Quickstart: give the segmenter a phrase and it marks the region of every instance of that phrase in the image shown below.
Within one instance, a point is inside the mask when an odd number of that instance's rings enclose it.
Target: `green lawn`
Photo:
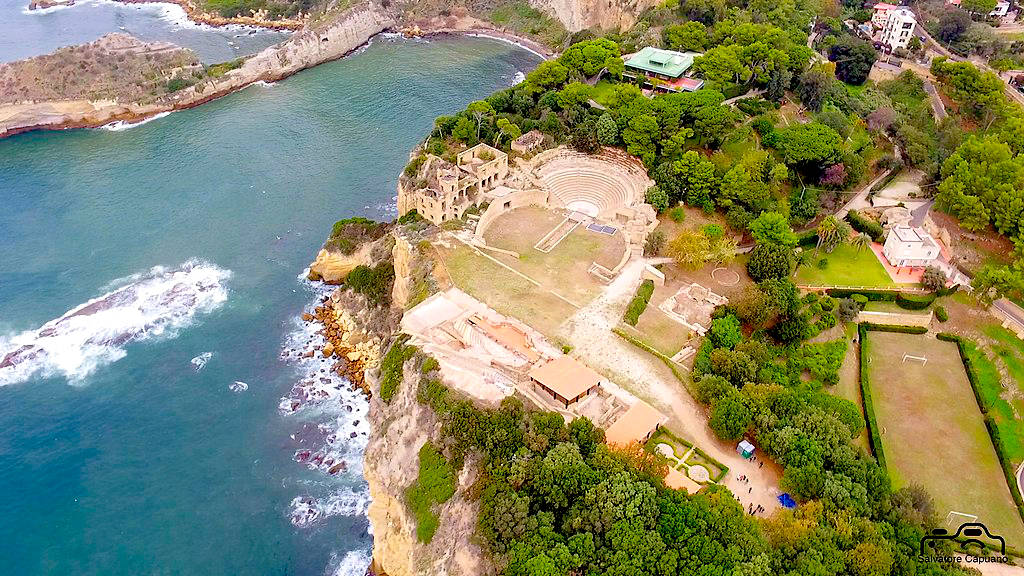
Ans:
[[[868,248],[864,248],[859,251],[848,243],[837,246],[831,254],[820,250],[816,256],[812,252],[811,263],[800,267],[796,275],[796,282],[801,285],[822,286],[834,285],[845,286],[890,287],[895,285],[873,252]],[[822,269],[819,263],[826,260],[826,266]]]
[[[839,379],[837,384],[833,386],[826,386],[825,390],[831,394],[843,398],[852,402],[860,408],[863,416],[863,401],[860,384],[858,365],[858,353],[852,341],[857,335],[857,325],[851,322],[847,324],[844,330],[849,347],[839,371]],[[870,453],[869,433],[866,427],[858,437],[854,439],[854,443]]]
[[[998,370],[989,358],[972,345],[968,349],[979,374],[979,382],[983,400],[994,420],[1004,444],[1007,457],[1017,466],[1024,460],[1024,341],[1019,340],[1013,333],[997,325],[989,325],[984,328],[985,334],[997,342],[991,347],[1005,365],[1009,376],[1009,381],[1016,386],[1009,390],[1005,389],[1000,381]]]
[[[934,496],[938,517],[944,520],[949,510],[972,514],[1016,547],[1024,546],[1024,524],[1018,514],[994,447],[977,404],[955,344],[924,336],[873,331],[869,333],[869,372],[874,409],[889,472],[895,488],[920,483]],[[929,358],[925,365],[915,361],[902,362],[903,353]]]

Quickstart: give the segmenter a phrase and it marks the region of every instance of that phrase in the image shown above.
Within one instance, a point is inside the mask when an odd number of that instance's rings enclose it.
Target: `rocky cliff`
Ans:
[[[364,459],[364,472],[369,485],[372,502],[368,512],[374,535],[374,571],[392,576],[479,576],[495,572],[488,556],[472,538],[477,525],[478,504],[472,493],[472,486],[476,482],[478,466],[474,460],[468,459],[459,475],[455,494],[439,510],[440,525],[429,544],[420,543],[416,535],[416,521],[409,512],[405,499],[406,489],[417,479],[419,467],[418,452],[427,440],[440,444],[438,440],[440,424],[431,409],[417,401],[417,390],[420,373],[412,359],[408,361],[400,387],[389,403],[384,403],[378,394],[379,384],[371,377],[367,379],[371,392],[369,418],[371,433]]]
[[[557,18],[570,33],[586,29],[616,30],[621,31],[631,27],[643,11],[658,4],[658,0],[528,0],[531,6]]]
[[[396,12],[373,1],[363,1],[346,10],[332,14],[310,24],[287,40],[248,58],[241,66],[215,78],[209,78],[145,104],[112,100],[93,101],[82,99],[8,102],[0,105],[0,137],[38,129],[57,129],[100,126],[116,121],[133,121],[169,111],[194,107],[259,81],[273,82],[315,65],[342,57],[365,43],[373,36],[395,24]]]

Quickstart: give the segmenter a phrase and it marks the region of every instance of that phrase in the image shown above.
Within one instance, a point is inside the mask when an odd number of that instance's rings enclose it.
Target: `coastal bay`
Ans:
[[[0,529],[4,557],[13,558],[12,573],[134,574],[159,569],[185,574],[287,574],[360,573],[369,562],[365,488],[359,464],[365,424],[359,395],[344,396],[336,407],[317,405],[284,415],[277,406],[308,367],[279,359],[281,347],[306,339],[297,318],[321,293],[299,277],[333,221],[350,215],[391,218],[396,180],[412,149],[439,114],[450,113],[506,84],[537,64],[538,57],[493,40],[444,38],[416,41],[380,37],[364,51],[271,85],[256,85],[216,101],[122,131],[84,130],[22,134],[0,142],[0,199],[8,208],[0,218],[4,242],[0,247],[0,351],[10,341],[84,303],[149,274],[153,266],[177,267],[194,260],[223,271],[226,300],[164,332],[123,345],[120,360],[98,355],[88,375],[46,366],[29,378],[0,387],[0,424],[6,432],[0,446],[0,510],[9,520]],[[349,463],[347,472],[332,476],[293,461],[297,449],[322,449],[329,434],[341,439],[332,448]],[[292,523],[304,505],[318,512],[310,522]],[[201,370],[189,361],[210,352]],[[246,382],[247,390],[231,391],[234,381]]]

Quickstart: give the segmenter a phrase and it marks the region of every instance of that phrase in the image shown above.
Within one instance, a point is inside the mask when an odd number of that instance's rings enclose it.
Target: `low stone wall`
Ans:
[[[547,192],[540,189],[528,189],[514,192],[502,197],[493,199],[487,208],[481,216],[474,233],[474,239],[480,242],[484,242],[484,235],[489,226],[500,216],[517,208],[533,205],[546,206],[548,198]]]

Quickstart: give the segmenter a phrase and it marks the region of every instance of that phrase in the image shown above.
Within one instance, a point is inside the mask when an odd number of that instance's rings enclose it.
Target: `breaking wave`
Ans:
[[[127,354],[125,348],[129,343],[156,338],[173,338],[179,330],[191,324],[197,314],[210,312],[228,300],[226,281],[232,273],[213,264],[192,260],[174,268],[158,266],[124,280],[121,286],[85,303],[50,321],[37,330],[0,338],[0,386],[23,382],[34,377],[64,376],[71,381],[78,381],[88,376],[101,366],[117,361]]]
[[[165,111],[154,115],[141,120],[132,122],[126,121],[116,121],[102,126],[101,129],[117,132],[128,130],[167,116],[172,113],[169,111]]]
[[[355,550],[347,552],[339,561],[336,555],[332,555],[332,560],[326,573],[329,576],[364,576],[367,572],[372,560],[370,553],[364,550]]]

